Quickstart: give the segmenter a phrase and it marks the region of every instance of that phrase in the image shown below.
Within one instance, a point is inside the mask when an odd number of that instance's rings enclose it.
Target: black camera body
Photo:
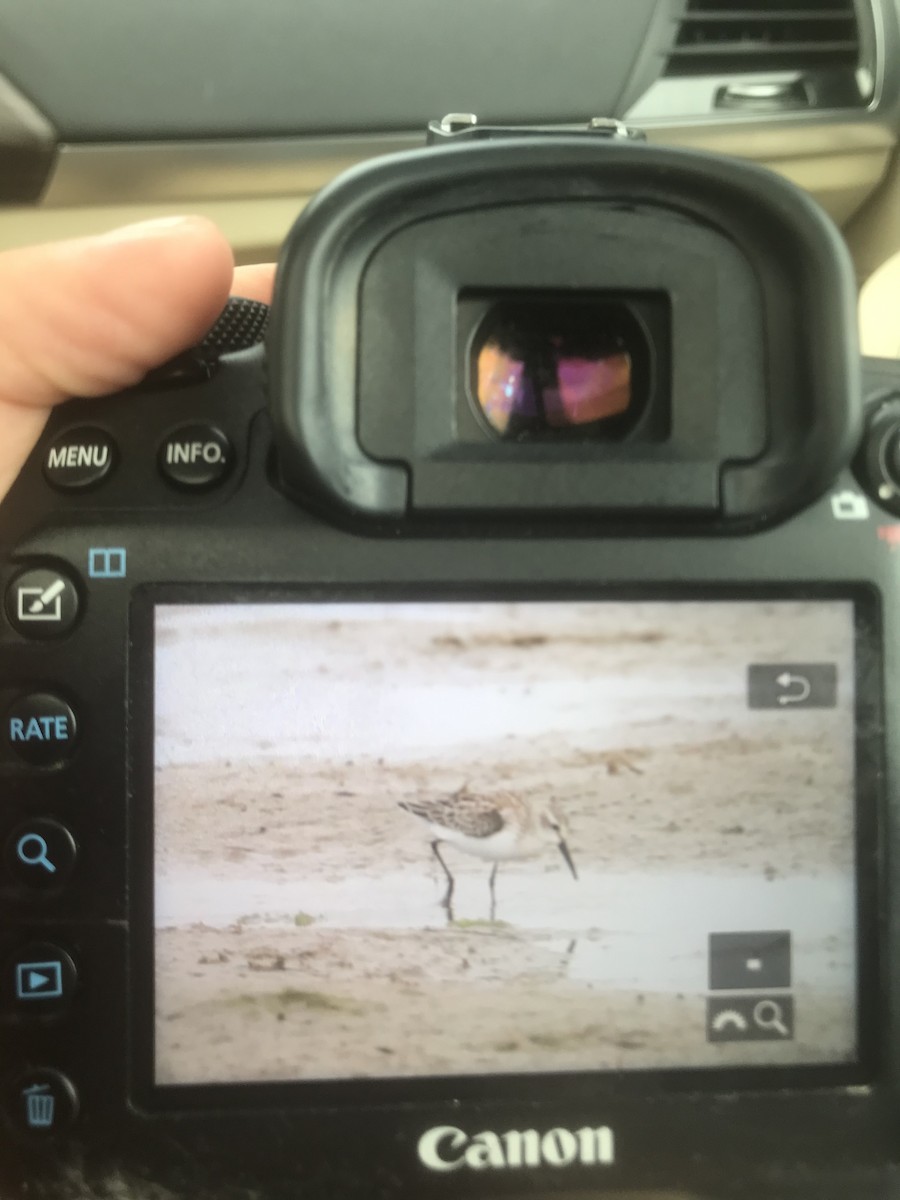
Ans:
[[[890,1197],[898,1194],[898,924],[894,864],[900,516],[900,370],[857,355],[853,274],[840,238],[814,204],[776,177],[748,165],[585,134],[469,130],[436,147],[359,167],[327,189],[298,220],[281,260],[267,344],[165,371],[125,396],[71,403],[58,410],[0,510],[0,782],[3,798],[0,952],[4,1199],[259,1200],[450,1196]]]

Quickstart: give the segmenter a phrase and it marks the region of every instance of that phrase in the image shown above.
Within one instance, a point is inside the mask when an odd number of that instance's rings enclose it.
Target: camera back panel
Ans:
[[[352,329],[373,378],[396,381],[397,410],[363,408],[335,442],[303,398],[298,424],[322,433],[306,457],[284,436],[287,320],[298,321],[288,250],[268,362],[258,348],[227,357],[206,382],[170,383],[58,410],[0,511],[0,673],[2,1130],[0,1192],[46,1200],[125,1195],[285,1200],[289,1198],[667,1194],[704,1197],[883,1197],[895,1194],[897,902],[890,881],[897,692],[896,557],[900,534],[889,486],[899,376],[893,364],[865,363],[866,429],[857,455],[802,504],[761,520],[658,523],[656,507],[641,530],[605,513],[527,511],[521,520],[470,504],[461,474],[458,507],[441,529],[413,519],[415,485],[395,517],[364,515],[334,501],[387,462],[405,480],[454,460],[492,472],[505,461],[588,462],[587,447],[647,463],[664,443],[672,465],[680,417],[672,387],[671,423],[610,437],[495,439],[472,404],[472,356],[511,311],[534,345],[555,347],[553,281],[461,272],[458,293],[431,277],[439,236],[417,247],[414,224],[366,262]],[[589,313],[629,312],[676,376],[682,370],[678,300],[643,268],[578,287]],[[412,372],[450,363],[440,422],[405,408]],[[862,423],[855,397],[808,436],[831,452]],[[377,318],[386,294],[400,295],[400,330],[437,351],[401,362],[397,329]],[[774,423],[756,415],[729,445],[768,454]],[[354,460],[323,485],[321,448],[351,439]],[[432,342],[418,319],[432,310],[450,314]],[[434,284],[448,299],[436,310],[413,299]],[[615,231],[627,231],[635,213],[601,209]],[[575,204],[572,218],[583,237],[596,216]]]

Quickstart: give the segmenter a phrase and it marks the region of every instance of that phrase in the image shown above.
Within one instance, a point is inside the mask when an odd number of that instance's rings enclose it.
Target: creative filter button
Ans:
[[[230,471],[233,464],[233,451],[231,443],[225,434],[214,425],[197,423],[184,426],[171,432],[163,441],[158,452],[158,466],[164,478],[176,487],[192,490],[200,490],[212,487],[223,481]]]
[[[6,592],[6,615],[12,627],[24,637],[43,640],[62,636],[70,631],[76,623],[79,615],[79,595],[74,583],[66,574],[49,568],[35,568],[23,572],[14,578]]]
[[[6,737],[9,744],[19,757],[34,765],[50,765],[68,758],[73,753],[77,730],[76,719],[72,708],[64,699],[50,693],[38,692],[17,699],[8,711],[6,723]]]

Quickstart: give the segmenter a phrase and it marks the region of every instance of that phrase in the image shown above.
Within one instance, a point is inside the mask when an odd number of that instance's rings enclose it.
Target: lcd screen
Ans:
[[[158,605],[154,611],[154,898],[155,1080],[157,1085],[851,1063],[857,1058],[854,609],[850,601],[341,602]]]

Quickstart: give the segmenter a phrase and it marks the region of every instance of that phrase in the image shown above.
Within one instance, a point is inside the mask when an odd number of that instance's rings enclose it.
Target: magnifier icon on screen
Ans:
[[[756,1024],[762,1031],[775,1031],[783,1037],[790,1037],[789,1030],[784,1021],[783,1009],[775,1000],[764,1000],[757,1003],[753,1011],[753,1017]]]
[[[16,853],[21,862],[29,866],[40,866],[49,873],[55,873],[57,869],[55,864],[49,859],[47,840],[41,835],[34,832],[21,836],[16,844]]]

